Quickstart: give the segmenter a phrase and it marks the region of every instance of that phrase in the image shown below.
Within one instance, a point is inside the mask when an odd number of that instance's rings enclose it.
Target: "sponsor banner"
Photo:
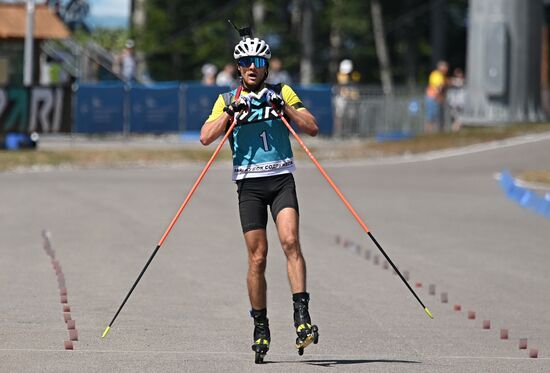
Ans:
[[[68,87],[47,86],[23,87],[0,87],[0,134],[12,132],[67,133],[73,132],[94,134],[99,133],[162,133],[173,132],[198,133],[208,117],[219,94],[229,91],[227,87],[205,86],[200,84],[172,82],[144,86],[140,85],[126,86],[120,82],[103,82],[91,84],[77,84],[74,92]],[[315,87],[296,87],[295,89],[306,107],[316,116],[321,134],[332,135],[332,99],[330,87],[325,86]],[[249,113],[252,119],[263,119],[274,116],[272,112],[263,110]]]
[[[304,105],[316,118],[319,128],[319,133],[328,136],[332,135],[333,129],[333,121],[332,96],[331,87],[326,85],[318,85],[320,86],[300,87],[293,88],[302,101]]]
[[[147,133],[155,133],[178,132],[181,130],[180,126],[181,122],[179,101],[180,85],[176,83],[150,86],[133,86],[129,92],[130,106],[130,132]]]
[[[184,131],[189,132],[199,132],[203,124],[210,114],[215,102],[220,94],[230,91],[229,87],[207,86],[200,84],[183,84],[181,89],[183,108],[183,119]]]
[[[37,132],[42,133],[67,133],[71,131],[71,103],[72,95],[70,89],[66,87],[57,87],[35,86],[30,88],[24,87],[0,87],[0,133],[18,132],[23,133]]]
[[[278,175],[276,174],[290,173],[295,170],[295,164],[292,157],[287,159],[283,160],[238,166],[233,166],[233,181],[248,178],[255,178],[260,177]]]
[[[120,133],[124,131],[125,118],[124,114],[125,102],[125,86],[121,83],[106,84],[79,84],[75,93],[75,122],[74,131],[78,133]]]

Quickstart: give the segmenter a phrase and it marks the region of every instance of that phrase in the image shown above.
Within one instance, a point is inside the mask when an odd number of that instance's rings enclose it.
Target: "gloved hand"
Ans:
[[[250,109],[250,99],[246,96],[240,96],[239,99],[231,103],[231,106],[234,111],[234,112],[238,113],[242,111],[249,111]]]
[[[232,102],[231,104],[224,108],[224,111],[228,113],[228,114],[232,116],[236,113],[240,113],[242,111],[249,111],[250,109],[250,99],[246,96],[240,96],[237,100]]]
[[[275,92],[271,90],[269,90],[266,95],[267,102],[276,110],[280,110],[284,107],[285,103],[283,99],[280,95]]]

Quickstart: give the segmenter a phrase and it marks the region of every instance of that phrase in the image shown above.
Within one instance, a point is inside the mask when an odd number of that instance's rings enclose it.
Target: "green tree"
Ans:
[[[351,58],[357,71],[361,74],[361,83],[380,84],[380,75],[373,34],[370,0],[236,0],[224,2],[209,0],[195,1],[185,0],[146,0],[146,27],[134,32],[138,49],[145,53],[150,73],[154,80],[196,80],[201,78],[200,69],[206,61],[220,67],[233,60],[232,53],[234,45],[239,39],[238,35],[226,21],[230,17],[238,26],[251,25],[255,35],[266,39],[275,55],[282,59],[285,67],[297,80],[300,69],[300,60],[304,49],[301,40],[306,40],[302,32],[304,6],[311,6],[313,17],[312,27],[313,53],[313,81],[318,82],[329,82],[334,81],[339,62],[344,58]],[[430,58],[432,50],[430,44],[430,0],[393,0],[381,2],[382,11],[389,55],[392,65],[392,78],[396,84],[414,83],[425,79],[431,68]],[[464,67],[466,42],[465,18],[468,0],[447,0],[446,17],[449,22],[445,36],[447,41],[445,55],[452,65]]]

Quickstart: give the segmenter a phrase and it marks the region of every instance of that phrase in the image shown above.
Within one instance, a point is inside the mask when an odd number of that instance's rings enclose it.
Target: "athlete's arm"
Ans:
[[[227,112],[222,112],[216,119],[209,121],[205,122],[201,129],[200,138],[200,142],[205,146],[210,144],[223,134],[226,128],[227,124],[231,117]]]
[[[291,121],[295,123],[301,131],[306,133],[311,136],[315,136],[318,134],[319,130],[315,117],[305,108],[301,108],[298,110],[293,107],[289,105],[284,105],[283,112],[285,115],[289,117]]]
[[[306,133],[311,136],[315,136],[318,134],[319,130],[316,120],[312,113],[306,109],[297,95],[289,85],[283,85],[281,91],[283,100],[285,101],[285,105],[283,107],[283,113],[291,119],[298,127],[301,131]]]
[[[216,101],[213,107],[212,112],[206,121],[203,125],[201,129],[200,138],[200,142],[205,146],[210,144],[214,141],[220,136],[224,133],[226,126],[231,117],[227,112],[224,112],[225,103],[221,94]]]

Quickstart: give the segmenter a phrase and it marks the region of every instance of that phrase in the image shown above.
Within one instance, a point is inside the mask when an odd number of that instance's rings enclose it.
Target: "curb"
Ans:
[[[499,183],[508,198],[521,206],[547,218],[550,218],[550,193],[546,193],[543,197],[532,190],[519,185],[522,185],[517,179],[513,178],[511,174],[508,170],[504,169],[500,174]]]

